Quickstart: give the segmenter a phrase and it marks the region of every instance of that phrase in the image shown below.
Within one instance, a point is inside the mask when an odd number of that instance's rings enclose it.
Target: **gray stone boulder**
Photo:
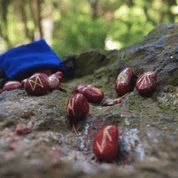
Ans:
[[[133,71],[135,76],[139,77],[143,73],[147,71],[153,71],[156,73],[158,80],[158,85],[171,85],[178,86],[178,77],[177,79],[178,73],[178,24],[160,24],[154,29],[145,37],[141,40],[134,44],[128,47],[125,47],[120,50],[106,51],[98,49],[95,49],[91,51],[82,53],[76,57],[76,68],[74,77],[83,77],[84,75],[88,75],[93,74],[97,77],[102,76],[102,75],[106,77],[109,75],[113,81],[115,80],[120,71],[126,67],[130,67]]]
[[[107,51],[99,49],[95,49],[83,53],[79,55],[73,54],[68,55],[63,59],[68,67],[76,67],[72,79],[65,79],[61,82],[61,86],[60,90],[48,91],[45,95],[39,96],[31,96],[23,88],[10,91],[5,91],[0,94],[0,171],[2,177],[66,177],[85,178],[98,177],[96,178],[121,177],[129,178],[138,177],[148,177],[152,178],[165,177],[176,178],[178,174],[178,166],[177,162],[178,154],[178,77],[178,24],[160,24],[145,37],[141,40],[131,46],[125,47],[120,50]],[[131,92],[124,98],[122,102],[111,106],[102,106],[102,103],[89,103],[89,113],[78,122],[74,123],[79,136],[77,138],[67,114],[66,110],[68,99],[75,94],[75,86],[82,84],[93,84],[104,92],[104,99],[114,99],[118,98],[115,88],[116,77],[126,67],[132,68],[134,75],[133,87]],[[92,142],[94,137],[101,127],[108,124],[112,124],[118,127],[119,133],[118,154],[116,159],[111,163],[99,161],[95,163],[96,158],[92,150]],[[144,97],[139,94],[136,89],[134,83],[139,76],[143,73],[150,70],[156,73],[158,84],[151,97]],[[72,60],[74,57],[76,62],[74,66]],[[3,78],[3,74],[0,70],[0,77]]]

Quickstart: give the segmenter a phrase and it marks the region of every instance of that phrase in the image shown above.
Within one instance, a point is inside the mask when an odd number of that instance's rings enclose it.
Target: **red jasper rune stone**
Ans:
[[[3,87],[3,91],[8,91],[16,89],[22,88],[21,83],[18,81],[8,81],[8,83],[7,81]]]
[[[75,90],[78,94],[79,93],[81,89],[85,88],[86,87],[95,87],[96,88],[94,85],[82,84],[77,86],[76,85]]]
[[[24,87],[24,85],[27,81],[27,79],[23,79],[21,82],[22,87]]]
[[[53,77],[53,76],[58,78],[59,82],[61,82],[61,77],[60,76],[55,74],[52,74],[49,76]]]
[[[69,118],[73,120],[80,119],[80,118],[85,116],[89,111],[89,106],[88,102],[83,94],[79,93],[75,94],[71,97],[70,98],[68,101],[67,106],[67,114],[69,117]]]
[[[51,76],[51,70],[47,69],[43,70],[41,70],[36,73],[44,73],[49,76],[50,74]]]
[[[61,71],[57,71],[55,74],[57,75],[59,80],[60,80],[60,83],[62,81],[64,76],[62,72]]]
[[[60,88],[60,83],[58,78],[56,77],[58,76],[52,75],[47,78],[47,79],[49,86],[49,90],[51,91],[55,90],[59,90]]]
[[[41,74],[40,75],[45,77],[47,81],[48,75],[44,73],[36,72],[38,73],[34,73],[32,76],[37,74]]]
[[[136,88],[140,94],[145,95],[153,91],[157,85],[157,83],[156,74],[154,72],[150,71],[143,73],[137,80],[136,84]]]
[[[115,89],[118,95],[121,96],[125,94],[130,91],[131,87],[131,83],[133,76],[133,72],[131,68],[124,68],[126,69],[122,70],[120,74],[118,75],[117,80],[115,85]]]
[[[76,93],[78,90],[78,92],[83,94],[86,98],[88,101],[93,102],[101,102],[104,97],[104,95],[103,91],[99,89],[92,85],[80,85],[75,87]]]
[[[41,74],[37,73],[33,75],[29,78],[28,79],[26,83],[24,85],[25,90],[30,94],[32,95],[36,95],[39,96],[45,94],[48,90],[49,87],[48,82],[45,76]]]
[[[93,140],[93,151],[97,158],[102,160],[105,161],[109,162],[113,161],[116,157],[118,153],[118,140],[119,135],[118,128],[114,125],[107,125],[103,127],[98,131]]]

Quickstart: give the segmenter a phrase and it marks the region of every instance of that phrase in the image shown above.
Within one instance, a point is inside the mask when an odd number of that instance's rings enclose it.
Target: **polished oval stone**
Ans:
[[[144,73],[137,79],[136,84],[136,88],[138,92],[142,95],[146,95],[153,91],[157,85],[157,82],[156,75],[153,71],[149,71]]]
[[[59,82],[61,82],[60,78],[61,80],[61,77],[60,76],[55,74],[52,74],[49,76],[53,77],[53,76],[58,78]]]
[[[49,86],[49,90],[51,91],[55,90],[59,90],[60,88],[60,82],[58,78],[56,77],[58,76],[52,75],[47,78],[47,79]]]
[[[93,85],[83,84],[81,84],[77,86],[76,85],[75,90],[78,94],[80,91],[81,90],[86,87],[93,87],[97,88]]]
[[[58,71],[54,74],[58,75],[58,80],[59,78],[60,82],[62,81],[64,76],[62,72],[60,71]]]
[[[89,102],[94,102],[98,103],[102,101],[104,97],[104,94],[102,90],[95,87],[85,87],[87,88],[83,88],[83,89],[80,93],[84,94],[84,95]]]
[[[92,85],[81,85],[76,87],[75,86],[75,90],[79,92],[80,93],[81,93],[85,96],[88,101],[93,102],[101,102],[104,97],[104,95],[103,91],[99,89]]]
[[[49,76],[51,75],[51,70],[47,69],[43,69],[45,70],[41,70],[36,73],[44,73]]]
[[[27,77],[25,80],[24,78],[21,82],[22,87],[24,87],[24,85],[27,81]]]
[[[89,111],[89,105],[87,100],[83,94],[79,93],[75,94],[71,97],[69,99],[67,105],[67,114],[69,118],[73,120],[80,119],[80,118],[85,116]]]
[[[47,81],[48,75],[46,73],[42,73],[38,72],[36,73],[35,73],[31,76],[38,74],[45,77]]]
[[[24,85],[25,90],[30,94],[32,95],[36,95],[39,96],[45,94],[48,90],[49,87],[47,79],[43,74],[41,74],[37,73],[33,75],[29,78],[28,79],[26,83]]]
[[[5,83],[3,87],[3,91],[8,91],[16,89],[22,88],[22,86],[20,82],[18,81],[9,81]]]
[[[104,161],[111,162],[117,157],[118,151],[118,140],[119,135],[118,128],[114,125],[107,125],[103,127],[98,131],[93,140],[93,152],[96,156],[99,159]]]
[[[132,79],[133,77],[133,72],[131,68],[124,68],[126,69],[122,70],[120,74],[118,75],[117,80],[115,85],[115,89],[118,95],[121,96],[127,93],[128,92],[130,92]]]

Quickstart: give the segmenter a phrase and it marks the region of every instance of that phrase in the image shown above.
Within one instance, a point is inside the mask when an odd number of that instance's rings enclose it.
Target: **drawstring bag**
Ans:
[[[13,80],[20,81],[27,77],[31,76],[34,73],[40,70],[47,69],[58,71],[62,71],[64,74],[64,76],[68,76],[67,75],[72,72],[66,68],[62,62],[62,61],[50,47],[46,44],[45,40],[41,40],[37,41],[11,49],[0,56],[0,68],[2,69],[6,76],[6,78],[3,82],[3,83],[9,80]]]

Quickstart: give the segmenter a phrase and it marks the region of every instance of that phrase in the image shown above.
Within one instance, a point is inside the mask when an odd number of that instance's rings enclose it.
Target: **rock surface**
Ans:
[[[178,24],[160,24],[142,40],[130,46],[119,50],[107,51],[96,49],[81,54],[76,56],[76,69],[73,80],[63,80],[60,90],[48,91],[45,95],[39,96],[31,96],[22,88],[9,91],[3,91],[0,95],[0,169],[1,177],[68,177],[85,178],[98,177],[96,178],[121,177],[129,178],[138,177],[147,177],[154,178],[163,177],[176,178],[178,174],[178,166],[177,162],[178,154],[177,150],[178,146],[178,82],[177,78],[178,70],[178,43],[177,38]],[[115,83],[118,75],[125,67],[129,67],[133,70],[134,76],[133,80],[135,84],[139,76],[148,71],[155,72],[157,79],[157,85],[151,97],[142,97],[134,86],[130,93],[122,99],[122,102],[112,106],[103,106],[97,103],[89,103],[89,113],[76,124],[76,128],[79,136],[80,137],[76,138],[66,112],[67,103],[69,98],[75,94],[75,86],[82,84],[91,84],[102,90],[105,94],[104,99],[110,98],[116,100]],[[116,125],[119,131],[118,157],[113,164],[102,161],[94,163],[95,156],[92,149],[92,142],[95,135],[102,127],[108,125]],[[31,133],[19,135],[14,131],[18,124],[23,124],[31,129]]]

